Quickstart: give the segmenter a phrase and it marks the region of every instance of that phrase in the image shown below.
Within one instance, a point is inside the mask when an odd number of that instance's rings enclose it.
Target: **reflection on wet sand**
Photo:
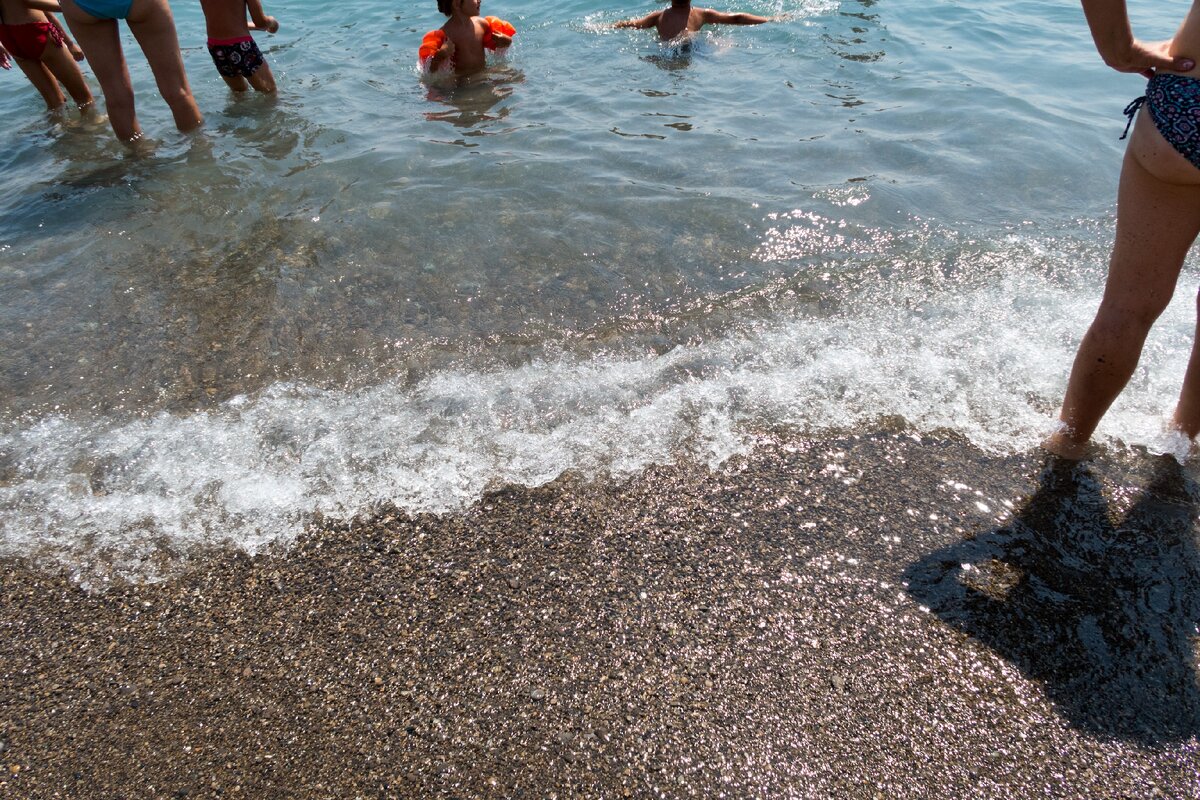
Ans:
[[[1008,525],[928,555],[906,572],[910,593],[946,622],[995,650],[1041,684],[1071,725],[1090,733],[1150,746],[1187,740],[1200,734],[1200,701],[1195,648],[1200,607],[1200,564],[1196,520],[1200,488],[1170,456],[1158,459],[1153,480],[1122,519],[1115,519],[1095,474],[1087,467],[1051,461],[1044,470],[1038,490]]]

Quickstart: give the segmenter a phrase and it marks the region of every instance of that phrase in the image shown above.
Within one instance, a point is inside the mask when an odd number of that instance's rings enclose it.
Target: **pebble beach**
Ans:
[[[1078,4],[825,0],[745,0],[737,9],[773,18],[769,24],[705,29],[683,49],[612,23],[651,10],[648,4],[487,0],[483,10],[515,25],[515,45],[461,83],[424,75],[415,64],[420,37],[443,21],[433,4],[266,2],[280,31],[255,35],[281,87],[277,97],[234,96],[212,68],[199,4],[173,4],[182,54],[206,126],[180,136],[129,33],[122,34],[146,139],[132,152],[76,113],[48,114],[18,73],[0,75],[0,796],[3,800],[489,798],[1103,798],[1200,798],[1198,471],[1164,426],[1192,345],[1199,264],[1190,258],[1129,386],[1096,432],[1096,459],[1076,468],[1041,456],[1077,345],[1097,306],[1111,245],[1125,106],[1146,84],[1099,61]],[[1167,38],[1178,22],[1171,9],[1133,3],[1134,28],[1147,42]]]
[[[286,552],[209,554],[172,579],[87,593],[60,571],[7,558],[0,596],[0,699],[1,795],[16,798],[770,797],[1183,798],[1197,796],[1200,765],[1194,614],[1200,569],[1194,523],[1200,488],[1171,461],[1141,455],[1103,460],[1081,473],[1042,464],[1036,456],[987,457],[959,439],[883,432],[829,442],[775,436],[718,469],[688,465],[654,468],[626,481],[589,481],[569,475],[538,489],[511,487],[490,492],[464,513],[441,517],[382,508],[350,522],[317,523]],[[1057,549],[1040,555],[1028,542],[1035,529]],[[1051,535],[1066,514],[1070,533]]]

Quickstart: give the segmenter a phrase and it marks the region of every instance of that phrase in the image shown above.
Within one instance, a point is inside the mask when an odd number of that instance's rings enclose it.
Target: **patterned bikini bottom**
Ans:
[[[1158,73],[1151,78],[1147,86],[1146,95],[1135,100],[1126,108],[1125,113],[1131,124],[1139,108],[1145,104],[1149,110],[1156,127],[1169,144],[1195,166],[1200,169],[1200,79],[1168,73]],[[1126,135],[1129,129],[1127,124]]]

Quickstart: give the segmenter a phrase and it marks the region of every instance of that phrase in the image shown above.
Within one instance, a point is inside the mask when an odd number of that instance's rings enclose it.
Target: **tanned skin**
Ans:
[[[458,75],[466,75],[483,70],[486,64],[486,55],[483,43],[488,26],[480,16],[481,0],[449,0],[438,5],[451,18],[442,28],[447,37],[446,42],[430,59],[428,67],[431,72],[436,72],[449,59]],[[493,31],[493,40],[497,48],[509,47],[512,42],[512,37]]]
[[[692,7],[690,0],[672,0],[671,7],[649,14],[644,17],[626,20],[616,23],[615,28],[656,29],[661,40],[671,40],[685,33],[695,33],[707,24],[750,25],[762,24],[771,21],[770,18],[746,13],[726,13],[707,8]]]

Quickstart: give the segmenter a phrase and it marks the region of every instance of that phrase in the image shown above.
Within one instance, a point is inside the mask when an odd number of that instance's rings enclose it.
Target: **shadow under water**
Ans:
[[[456,127],[474,129],[488,123],[506,120],[511,112],[511,107],[505,106],[493,112],[493,108],[513,95],[514,87],[524,82],[524,75],[521,71],[505,66],[492,65],[485,73],[461,79],[452,79],[448,82],[431,82],[426,84],[426,97],[429,102],[446,106],[444,110],[426,112],[424,116],[426,120],[448,122]]]
[[[1197,548],[1196,515],[1200,490],[1174,459],[1165,456],[1156,461],[1153,479],[1122,519],[1115,518],[1090,467],[1049,460],[1032,498],[1007,525],[930,554],[905,572],[909,593],[944,621],[996,651],[1037,682],[1072,726],[1091,734],[1152,746],[1188,740],[1200,734],[1200,687],[1197,682],[1197,623],[1200,618],[1200,552]]]
[[[660,44],[661,52],[640,57],[642,61],[653,64],[661,69],[670,72],[684,70],[691,66],[698,45],[693,35],[681,35],[672,41]]]

